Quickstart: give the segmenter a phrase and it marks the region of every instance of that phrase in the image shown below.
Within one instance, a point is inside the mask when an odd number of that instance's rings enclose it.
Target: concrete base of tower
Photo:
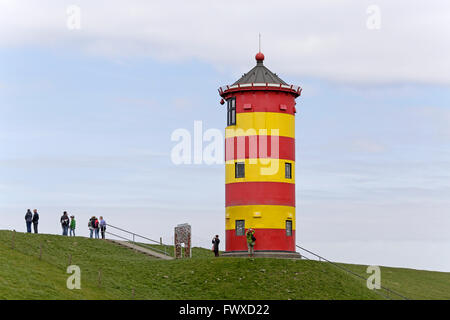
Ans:
[[[253,257],[260,258],[279,258],[300,259],[301,255],[297,252],[293,251],[287,251],[265,250],[255,250],[253,254]],[[226,251],[221,254],[221,255],[225,257],[249,257],[249,255],[248,251]]]

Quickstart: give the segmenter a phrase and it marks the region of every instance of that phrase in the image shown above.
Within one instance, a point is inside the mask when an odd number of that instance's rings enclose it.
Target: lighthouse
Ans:
[[[246,231],[251,228],[255,231],[254,256],[298,257],[295,248],[296,227],[295,212],[295,129],[296,99],[301,93],[301,87],[288,84],[264,65],[264,53],[258,52],[255,57],[256,65],[233,84],[220,87],[221,105],[226,103],[227,113],[227,125],[225,131],[225,219],[226,250],[224,254],[234,256],[247,255],[247,246]]]

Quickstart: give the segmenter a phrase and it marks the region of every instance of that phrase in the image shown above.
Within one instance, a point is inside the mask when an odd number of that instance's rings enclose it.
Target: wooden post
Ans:
[[[101,287],[102,277],[102,273],[101,269],[99,269],[98,276],[98,286]]]
[[[13,229],[12,240],[12,249],[15,249],[15,235],[16,231],[14,230]]]
[[[162,237],[160,237],[160,245],[162,245],[163,244],[162,239]]]

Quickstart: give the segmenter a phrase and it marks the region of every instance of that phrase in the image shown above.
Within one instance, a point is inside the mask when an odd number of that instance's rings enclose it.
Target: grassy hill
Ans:
[[[105,241],[78,237],[71,238],[53,235],[39,235],[20,233],[15,233],[15,248],[12,249],[13,231],[0,231],[0,299],[201,299],[381,299],[381,296],[366,288],[364,282],[324,262],[284,259],[214,258],[209,250],[194,247],[192,259],[164,261],[155,259]],[[450,299],[450,273],[434,272],[382,267],[382,284],[403,294],[412,299]],[[81,290],[70,290],[66,288],[66,281],[69,275],[65,273],[70,260],[81,268]],[[364,275],[366,266],[344,265],[354,271]],[[39,259],[41,244],[43,249],[41,259]],[[101,270],[101,283],[99,283],[99,270]]]

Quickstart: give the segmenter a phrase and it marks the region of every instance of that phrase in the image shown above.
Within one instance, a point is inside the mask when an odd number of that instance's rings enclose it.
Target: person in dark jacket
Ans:
[[[90,238],[93,238],[94,230],[95,220],[95,216],[92,216],[89,221],[88,223],[88,227],[90,232]]]
[[[33,218],[32,213],[30,209],[28,209],[26,213],[25,217],[27,232],[30,233],[31,233],[31,229],[32,219]]]
[[[64,211],[62,216],[60,220],[62,228],[62,235],[64,236],[68,236],[68,229],[70,224],[70,220],[68,215],[66,211]]]
[[[215,238],[212,239],[213,246],[213,250],[216,258],[217,257],[219,256],[219,245],[220,241],[219,239],[219,235],[216,235]]]
[[[39,215],[36,208],[35,210],[34,208],[33,213],[34,211],[32,219],[32,221],[35,235],[36,234],[38,233],[38,229]]]

